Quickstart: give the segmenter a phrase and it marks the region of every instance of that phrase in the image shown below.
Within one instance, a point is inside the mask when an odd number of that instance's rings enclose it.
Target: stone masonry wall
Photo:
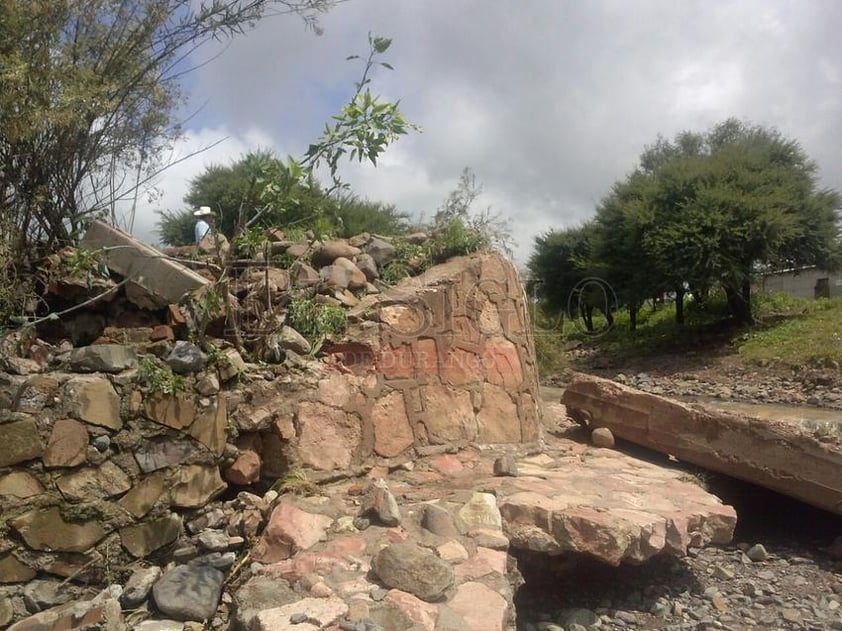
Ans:
[[[193,390],[174,396],[158,394],[144,397],[136,376],[137,357],[132,349],[117,344],[74,349],[69,366],[74,372],[54,372],[24,376],[0,374],[0,510],[3,516],[3,535],[0,539],[0,582],[24,582],[40,572],[85,580],[101,580],[108,556],[143,557],[177,540],[181,530],[181,519],[175,512],[201,507],[226,488],[219,469],[226,443],[226,404],[220,392],[208,392],[206,397]]]
[[[174,396],[153,392],[138,374],[139,358],[151,351],[162,357],[174,341],[158,339],[160,330],[123,329],[123,344],[99,344],[61,352],[49,366],[59,370],[29,374],[0,373],[0,583],[23,583],[42,573],[81,580],[102,581],[110,563],[172,552],[184,534],[183,521],[229,488],[246,490],[256,483],[264,488],[295,469],[317,475],[411,460],[415,455],[477,443],[520,443],[538,441],[541,409],[524,295],[514,267],[497,254],[482,254],[453,260],[382,293],[366,297],[350,312],[352,323],[344,340],[325,348],[322,361],[288,358],[286,365],[245,365],[232,348],[224,368],[203,361],[184,369],[185,389]]]
[[[277,472],[279,461],[317,470],[341,469],[374,461],[410,460],[414,454],[475,443],[524,443],[538,441],[541,411],[533,345],[522,288],[513,265],[495,253],[489,253],[454,259],[380,294],[368,296],[350,312],[352,323],[345,342],[328,347],[324,368],[302,400],[291,406],[286,393],[264,398],[238,414],[238,427],[248,433],[240,440],[253,444],[265,467]]]

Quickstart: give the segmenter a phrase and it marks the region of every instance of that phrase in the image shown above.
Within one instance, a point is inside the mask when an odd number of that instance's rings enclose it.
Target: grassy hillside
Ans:
[[[674,306],[645,307],[639,315],[637,331],[630,331],[627,312],[616,313],[614,327],[597,334],[588,334],[582,330],[581,322],[553,320],[541,313],[536,319],[536,347],[542,375],[558,372],[564,364],[563,351],[582,348],[621,359],[664,354],[674,355],[690,352],[736,355],[748,364],[792,366],[807,365],[842,365],[842,298],[827,300],[794,299],[783,294],[756,294],[754,298],[754,312],[758,323],[751,328],[735,327],[729,318],[724,296],[713,295],[703,304],[691,301],[685,305],[686,323],[680,328],[674,323]],[[595,318],[597,328],[605,326],[605,319]]]

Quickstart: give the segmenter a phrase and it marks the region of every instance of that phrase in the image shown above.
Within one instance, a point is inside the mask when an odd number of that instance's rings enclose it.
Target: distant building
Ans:
[[[805,298],[833,297],[842,296],[842,274],[828,272],[815,267],[803,267],[762,274],[755,286],[756,290],[768,292],[782,292],[794,297]]]

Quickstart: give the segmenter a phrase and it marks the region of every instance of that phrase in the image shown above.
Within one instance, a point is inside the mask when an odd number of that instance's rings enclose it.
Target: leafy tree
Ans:
[[[644,239],[650,223],[649,216],[645,202],[650,181],[642,174],[638,173],[629,177],[627,181],[615,183],[610,194],[603,199],[597,209],[592,241],[592,265],[598,275],[606,280],[620,301],[629,310],[631,330],[636,328],[638,311],[646,299],[662,293],[668,289],[669,279],[661,274],[644,246]]]
[[[297,13],[312,25],[318,13],[330,7],[330,0],[38,0],[5,0],[0,7],[0,158],[0,215],[11,218],[8,231],[0,236],[18,257],[29,253],[31,243],[43,242],[49,247],[74,240],[90,218],[109,215],[116,222],[114,207],[118,199],[137,200],[137,189],[160,169],[163,152],[181,131],[172,114],[184,98],[181,85],[186,57],[205,43],[241,34],[269,11]]]
[[[349,237],[365,232],[383,235],[402,235],[410,230],[410,217],[407,213],[399,211],[394,205],[363,199],[354,194],[346,193],[339,198],[336,214],[340,236]]]
[[[162,241],[169,245],[184,245],[193,243],[194,209],[200,206],[210,206],[217,215],[217,229],[229,239],[233,239],[243,218],[250,228],[258,228],[299,226],[333,232],[337,224],[338,202],[313,181],[307,183],[293,182],[273,194],[271,201],[267,199],[265,193],[269,182],[265,176],[275,170],[286,170],[286,164],[269,151],[258,150],[247,154],[229,165],[212,164],[191,180],[184,201],[188,208],[180,211],[162,211],[157,230]]]
[[[595,332],[593,316],[597,310],[602,312],[609,326],[613,325],[613,312],[616,307],[615,293],[611,285],[606,279],[606,272],[603,262],[596,258],[599,239],[598,225],[592,220],[581,225],[560,231],[550,231],[535,238],[535,250],[529,260],[528,268],[547,309],[564,313],[569,317],[580,317],[588,332]]]
[[[372,95],[369,86],[375,65],[392,69],[389,63],[376,61],[391,45],[390,39],[369,35],[369,50],[361,80],[355,83],[355,92],[324,132],[299,160],[291,157],[285,161],[266,151],[251,152],[230,166],[213,165],[192,181],[184,201],[193,207],[204,205],[211,206],[220,217],[219,228],[230,239],[235,240],[247,230],[271,226],[283,227],[293,225],[315,228],[319,232],[342,232],[344,220],[339,210],[343,198],[339,193],[348,187],[341,181],[338,170],[341,158],[368,160],[374,164],[388,145],[400,136],[417,127],[406,122],[396,103],[384,101]],[[182,239],[185,235],[182,226],[189,211],[163,213],[158,232],[167,243],[170,237]],[[332,185],[326,191],[316,182],[313,173],[322,163],[328,167]],[[349,205],[353,197],[346,194],[345,199]],[[381,219],[391,211],[381,210]],[[356,55],[351,55],[350,60],[362,59]]]
[[[838,212],[841,200],[838,192],[818,189],[815,163],[808,158],[796,141],[784,138],[777,130],[748,125],[732,118],[711,129],[692,152],[683,150],[677,137],[673,154],[648,174],[652,181],[644,202],[649,213],[643,244],[661,275],[674,281],[674,286],[705,287],[718,283],[724,289],[733,315],[738,322],[752,322],[750,282],[758,266],[818,265],[833,269],[839,263]]]

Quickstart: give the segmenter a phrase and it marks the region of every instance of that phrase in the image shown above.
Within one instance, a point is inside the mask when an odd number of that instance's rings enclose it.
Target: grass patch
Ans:
[[[757,323],[752,327],[737,327],[731,319],[723,293],[713,292],[703,303],[688,299],[685,304],[685,325],[676,326],[674,304],[648,305],[639,311],[637,330],[631,330],[628,312],[622,309],[614,314],[614,324],[610,328],[601,312],[594,315],[595,334],[585,331],[581,319],[572,321],[567,319],[550,334],[539,337],[536,325],[536,349],[541,364],[558,365],[562,360],[556,351],[561,348],[579,345],[613,357],[628,358],[692,352],[708,352],[721,349],[737,353],[746,363],[790,366],[842,364],[842,298],[828,299],[799,299],[784,294],[766,293],[753,295],[753,310]]]
[[[777,298],[771,297],[765,305],[758,305],[760,313],[758,326],[744,335],[739,344],[739,355],[748,363],[772,363],[794,366],[842,363],[842,298],[813,300],[807,299]]]

